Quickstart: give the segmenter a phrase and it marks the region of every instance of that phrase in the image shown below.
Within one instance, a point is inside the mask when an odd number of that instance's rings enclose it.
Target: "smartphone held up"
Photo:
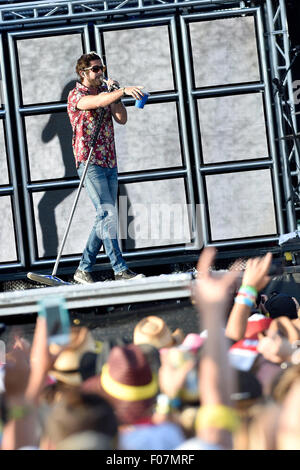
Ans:
[[[47,328],[48,344],[65,345],[69,343],[70,339],[70,320],[69,315],[64,298],[57,296],[50,296],[46,298],[39,301],[39,307],[38,314],[46,319],[47,324]]]

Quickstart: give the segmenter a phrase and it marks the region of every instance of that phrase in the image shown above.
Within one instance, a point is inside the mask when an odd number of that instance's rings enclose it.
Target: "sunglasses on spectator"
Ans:
[[[96,65],[83,69],[85,71],[90,70],[95,73],[97,73],[101,70],[103,71],[107,68],[104,66],[99,66]]]

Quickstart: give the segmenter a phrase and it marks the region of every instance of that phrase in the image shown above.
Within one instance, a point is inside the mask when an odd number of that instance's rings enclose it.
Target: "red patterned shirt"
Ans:
[[[73,132],[72,144],[77,168],[80,162],[88,160],[91,140],[95,126],[101,112],[102,108],[90,110],[81,110],[77,108],[77,104],[82,97],[92,94],[89,88],[77,82],[75,88],[71,90],[68,96],[68,104],[67,109]],[[106,106],[105,111],[98,138],[96,142],[95,149],[91,158],[90,162],[104,167],[108,167],[112,168],[117,166],[114,136],[114,131],[110,106]],[[97,93],[108,91],[106,86],[99,86]]]

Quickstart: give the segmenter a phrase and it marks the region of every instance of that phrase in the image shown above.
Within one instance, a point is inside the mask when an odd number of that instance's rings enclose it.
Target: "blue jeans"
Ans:
[[[96,217],[94,225],[90,234],[79,265],[79,269],[83,271],[91,272],[96,260],[97,255],[103,244],[106,253],[110,260],[113,269],[116,274],[127,269],[127,266],[122,256],[119,245],[117,235],[118,229],[117,202],[118,180],[117,168],[106,168],[90,163],[85,178],[84,185],[93,204],[96,210]],[[80,179],[82,175],[85,167],[81,162],[77,170]]]

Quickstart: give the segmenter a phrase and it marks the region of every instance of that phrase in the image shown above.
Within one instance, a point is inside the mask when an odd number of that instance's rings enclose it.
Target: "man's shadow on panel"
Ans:
[[[43,257],[52,257],[57,255],[59,244],[58,233],[55,212],[56,207],[66,199],[70,195],[78,189],[76,188],[46,190],[38,205],[38,210],[39,218],[42,234],[42,238],[44,250]],[[67,112],[52,113],[42,132],[42,142],[47,143],[57,136],[59,140],[61,149],[61,153],[65,170],[62,179],[73,179],[78,178],[72,146],[72,130]],[[64,87],[61,97],[61,102],[66,102],[70,91],[75,87],[76,81],[72,80]],[[135,248],[135,240],[126,238],[123,241],[123,249],[127,249],[131,250]],[[120,195],[128,197],[125,185],[120,185]],[[64,224],[63,230],[66,230],[67,219],[59,222]],[[127,227],[132,220],[130,216],[127,221]],[[130,202],[128,198],[128,210],[130,206]],[[78,203],[80,205],[80,198]]]
[[[57,226],[55,216],[55,208],[74,191],[74,187],[61,190],[46,190],[38,205],[39,219],[42,233],[44,252],[43,257],[52,257],[57,254],[58,248],[58,237]],[[76,178],[77,176],[75,161],[72,148],[72,130],[67,112],[58,112],[52,114],[42,132],[42,142],[47,143],[57,136],[59,140],[63,162],[65,170],[62,179]],[[75,87],[76,81],[72,80],[64,88],[61,97],[61,102],[66,102],[69,92]]]

